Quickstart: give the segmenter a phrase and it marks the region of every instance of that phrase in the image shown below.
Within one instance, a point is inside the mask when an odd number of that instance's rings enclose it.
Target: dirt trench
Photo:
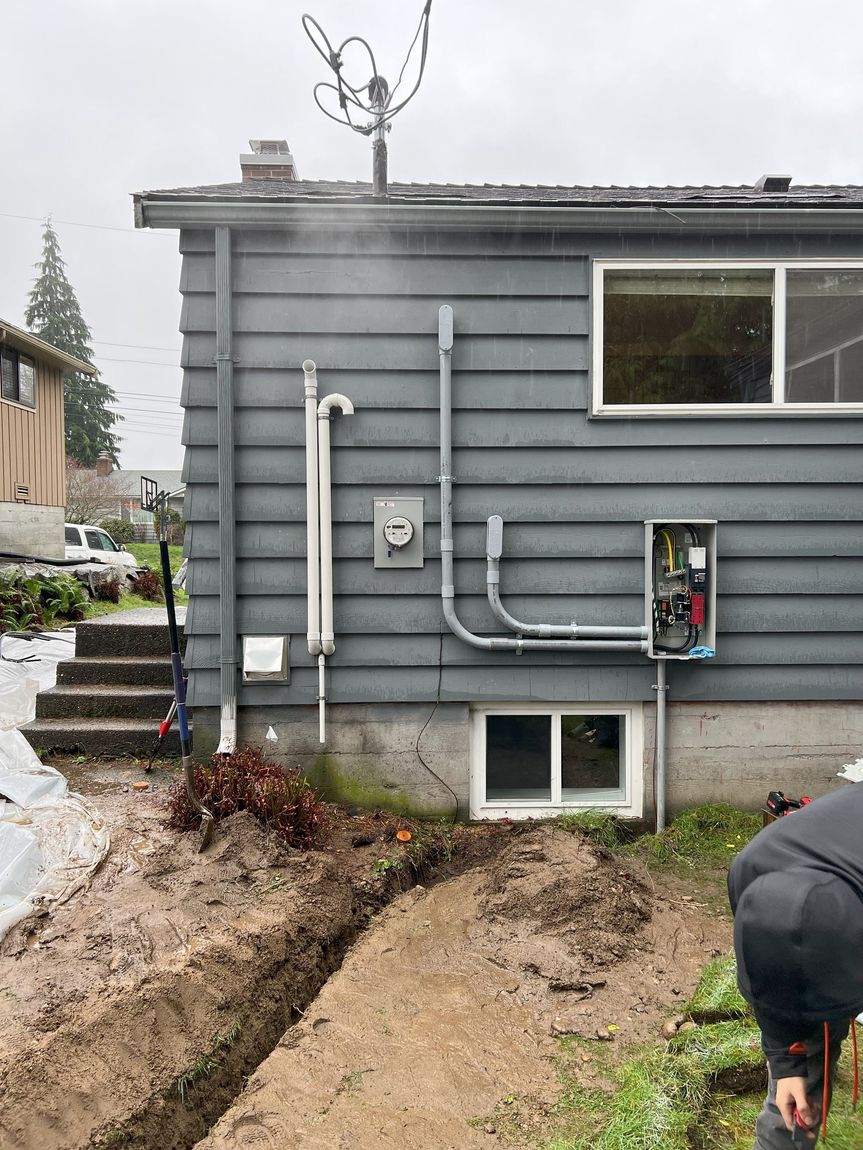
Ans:
[[[409,869],[375,867],[395,832],[386,820],[344,817],[326,852],[286,851],[244,814],[220,824],[213,847],[199,856],[196,836],[166,831],[159,802],[113,790],[97,799],[112,828],[112,851],[87,892],[10,934],[0,949],[0,1148],[12,1150],[185,1150],[192,1147],[414,1147],[432,1150],[495,1144],[485,1129],[513,1101],[540,1126],[557,1093],[554,1035],[566,1033],[606,1042],[648,1039],[693,985],[704,962],[728,942],[728,928],[670,890],[659,890],[584,839],[555,827],[482,827],[464,831],[463,850],[433,886],[397,893],[409,880]]]
[[[166,831],[160,806],[103,796],[100,805],[114,824],[111,854],[86,893],[11,932],[0,950],[0,1142],[3,1150],[72,1150],[107,1147],[185,1150],[201,1137],[241,1090],[246,1076],[260,1063],[334,970],[375,906],[398,889],[393,882],[358,885],[333,853],[284,851],[249,815],[237,815],[220,825],[213,845],[201,856],[196,836]]]
[[[659,1023],[691,991],[705,962],[727,943],[727,925],[701,914],[699,908],[653,888],[581,837],[546,826],[513,837],[496,860],[436,886],[403,893],[348,953],[345,962],[250,1080],[246,1089],[196,1150],[278,1150],[289,1145],[311,1150],[468,1150],[497,1144],[504,1127],[506,1145],[528,1150],[558,1097],[554,1035],[575,1033],[588,1040],[628,1043],[656,1038]],[[522,1120],[516,1130],[506,1121],[506,1110],[514,1104]],[[597,1085],[589,1061],[583,1070],[589,1085]]]

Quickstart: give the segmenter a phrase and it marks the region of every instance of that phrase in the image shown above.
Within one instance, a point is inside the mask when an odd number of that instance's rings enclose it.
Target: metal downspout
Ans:
[[[656,683],[654,688],[657,692],[655,746],[655,782],[656,832],[664,831],[666,824],[666,696],[668,690],[666,676],[666,659],[655,659],[656,667]]]
[[[441,592],[444,617],[450,629],[458,638],[472,646],[483,650],[520,652],[527,650],[560,651],[627,651],[647,653],[648,645],[645,639],[630,640],[505,638],[486,638],[473,634],[459,621],[455,607],[452,522],[452,399],[451,366],[453,342],[453,314],[451,306],[443,305],[439,310],[440,406],[440,473],[439,477],[441,497]]]
[[[236,750],[237,723],[237,652],[236,629],[235,512],[234,398],[233,389],[231,232],[228,226],[216,226],[215,231],[216,380],[218,424],[218,465],[220,560],[220,741],[216,753],[231,754]]]
[[[647,627],[631,626],[621,626],[583,625],[573,622],[569,624],[529,624],[521,622],[510,615],[501,601],[499,587],[500,576],[499,572],[503,541],[503,518],[495,514],[487,519],[487,596],[492,611],[502,624],[518,634],[541,638],[565,637],[574,638],[617,639],[648,639]]]
[[[310,655],[317,656],[321,653],[320,634],[320,594],[318,452],[317,408],[317,385],[316,366],[313,360],[308,359],[303,362],[306,448],[307,553],[307,647]]]

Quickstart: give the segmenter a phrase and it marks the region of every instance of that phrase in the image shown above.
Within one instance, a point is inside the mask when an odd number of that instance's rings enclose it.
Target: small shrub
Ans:
[[[285,768],[266,759],[260,749],[244,748],[230,756],[214,755],[208,764],[196,764],[194,769],[195,787],[201,801],[218,821],[240,811],[247,811],[292,847],[308,849],[317,844],[324,829],[326,806],[298,770]],[[193,830],[200,826],[200,816],[190,805],[183,781],[177,781],[168,792],[168,826],[180,830]]]
[[[108,532],[117,544],[127,544],[135,540],[135,529],[133,523],[117,518],[107,518],[102,520],[99,526],[104,530]]]
[[[163,599],[162,581],[158,573],[148,570],[143,570],[132,580],[132,591],[147,600],[157,602]]]

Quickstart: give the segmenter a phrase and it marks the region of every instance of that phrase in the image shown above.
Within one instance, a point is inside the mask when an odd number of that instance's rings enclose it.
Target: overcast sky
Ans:
[[[328,74],[300,27],[304,10],[316,17],[335,44],[354,33],[370,40],[384,76],[396,77],[423,7],[420,0],[3,0],[3,61],[0,106],[0,316],[21,325],[45,216],[52,214],[71,279],[93,333],[96,364],[117,392],[126,418],[120,464],[128,468],[180,468],[179,269],[176,233],[134,232],[130,192],[239,179],[238,157],[251,137],[288,139],[302,178],[369,179],[370,142],[326,120],[312,102],[312,86]],[[789,173],[796,183],[863,183],[863,83],[859,59],[863,13],[857,0],[475,0],[433,0],[426,80],[411,105],[396,119],[389,141],[391,180],[582,184],[751,184],[764,172]]]

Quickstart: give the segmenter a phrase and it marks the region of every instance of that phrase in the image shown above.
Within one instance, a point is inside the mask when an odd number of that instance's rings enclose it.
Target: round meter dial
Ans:
[[[411,522],[404,516],[394,516],[385,523],[383,533],[388,546],[394,549],[400,549],[409,543],[413,537],[414,528]]]

